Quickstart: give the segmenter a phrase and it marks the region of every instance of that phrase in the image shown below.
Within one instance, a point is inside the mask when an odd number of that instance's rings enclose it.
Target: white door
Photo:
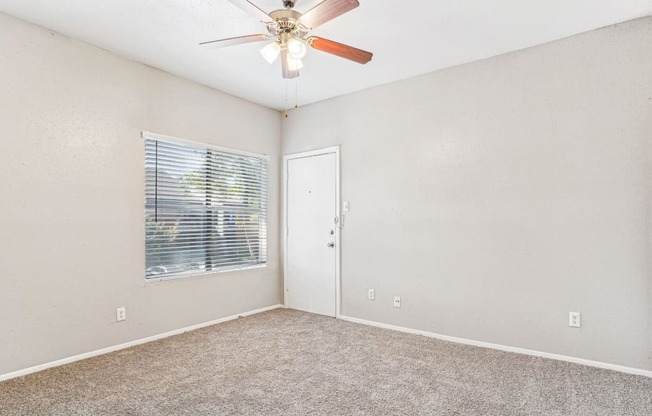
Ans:
[[[336,313],[336,262],[337,170],[337,153],[328,153],[313,156],[292,158],[287,159],[287,214],[286,223],[287,227],[286,306],[290,308],[335,317]]]

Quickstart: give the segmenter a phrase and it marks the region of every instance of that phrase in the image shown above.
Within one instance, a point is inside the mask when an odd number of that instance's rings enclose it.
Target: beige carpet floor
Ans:
[[[462,345],[360,325],[291,310],[276,310],[225,323],[0,383],[0,415],[11,415],[548,415],[652,415],[652,379],[562,362]]]

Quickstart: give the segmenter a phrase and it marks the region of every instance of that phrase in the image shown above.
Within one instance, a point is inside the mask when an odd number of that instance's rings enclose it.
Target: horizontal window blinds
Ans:
[[[267,192],[267,162],[265,158],[200,147],[189,146],[162,140],[146,138],[145,143],[146,192],[145,205],[146,243],[146,278],[159,278],[171,275],[191,274],[266,264]]]

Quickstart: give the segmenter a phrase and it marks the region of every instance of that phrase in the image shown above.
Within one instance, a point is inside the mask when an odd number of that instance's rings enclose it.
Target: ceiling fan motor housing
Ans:
[[[282,33],[295,35],[295,37],[304,38],[308,31],[299,21],[301,13],[289,9],[287,10],[277,10],[270,13],[270,16],[274,21],[267,24],[267,28],[270,34],[274,36],[280,35]]]

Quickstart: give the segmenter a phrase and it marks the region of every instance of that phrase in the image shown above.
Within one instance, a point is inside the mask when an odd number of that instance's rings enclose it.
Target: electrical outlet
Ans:
[[[126,307],[120,307],[116,309],[116,321],[122,321],[126,320]]]
[[[572,327],[581,327],[581,314],[577,312],[569,312],[569,326]]]
[[[401,306],[401,301],[400,297],[396,296],[394,298],[394,307],[396,308],[400,308]]]
[[[369,289],[368,292],[368,299],[371,300],[375,300],[375,293],[374,289]]]

